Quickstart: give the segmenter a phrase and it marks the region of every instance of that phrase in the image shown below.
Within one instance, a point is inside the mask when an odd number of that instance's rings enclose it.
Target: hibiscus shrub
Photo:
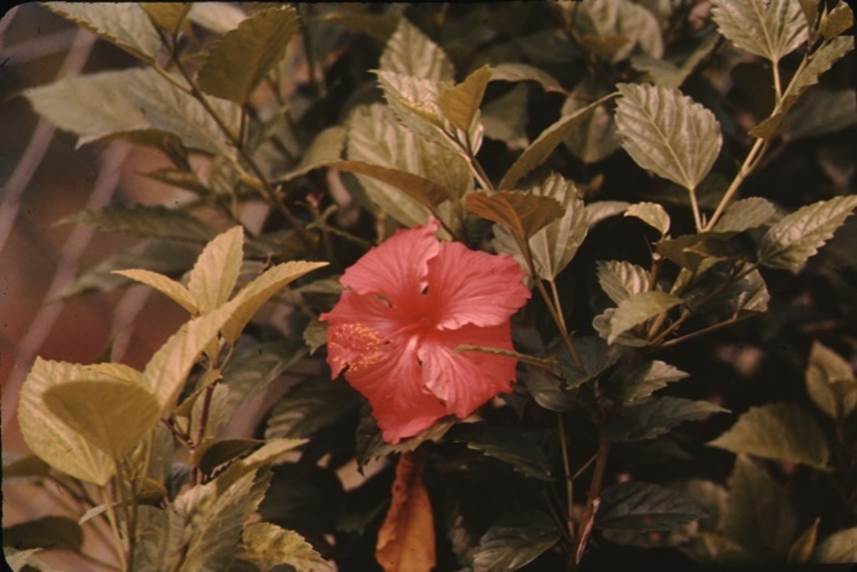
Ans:
[[[81,212],[71,222],[140,237],[140,244],[84,272],[70,292],[107,291],[140,282],[175,301],[189,317],[140,372],[120,363],[77,364],[37,359],[22,388],[17,418],[33,455],[4,466],[4,477],[28,477],[70,493],[83,519],[20,524],[5,530],[8,558],[33,563],[61,525],[76,534],[107,529],[117,566],[126,570],[266,570],[281,564],[303,571],[556,570],[664,563],[857,562],[857,382],[854,371],[857,308],[854,195],[857,109],[848,78],[853,14],[842,1],[784,0],[585,0],[578,2],[417,5],[46,4],[49,9],[139,59],[138,67],[68,77],[24,92],[36,111],[86,144],[118,137],[159,149],[172,164],[146,175],[176,187],[184,206],[119,206]],[[291,384],[251,434],[224,439],[223,427],[285,374]],[[269,302],[291,307],[287,322],[275,325],[253,316]]]

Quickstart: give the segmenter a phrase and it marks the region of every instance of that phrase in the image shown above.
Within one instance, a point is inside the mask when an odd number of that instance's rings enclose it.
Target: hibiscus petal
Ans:
[[[458,346],[468,344],[512,350],[510,325],[508,321],[498,326],[484,327],[468,325],[456,330],[437,331],[423,341],[418,353],[422,364],[423,379],[427,388],[445,403],[448,412],[453,413],[460,418],[465,418],[482,405],[501,392],[509,392],[516,377],[516,359],[508,357],[471,351],[460,352],[455,350]]]
[[[381,244],[373,248],[353,265],[347,269],[341,279],[342,285],[360,294],[378,294],[386,298],[395,306],[411,304],[413,299],[419,296],[427,284],[428,260],[438,255],[440,244],[435,235],[438,229],[438,222],[432,218],[425,226],[397,231],[393,236]]]
[[[468,324],[485,327],[498,325],[508,320],[532,295],[523,282],[524,276],[517,262],[509,255],[494,255],[469,249],[460,243],[441,243],[439,254],[428,261],[428,305],[432,310],[437,329],[453,330]]]
[[[350,367],[345,374],[346,379],[351,385],[368,399],[385,441],[395,443],[404,438],[413,436],[429,427],[436,421],[447,414],[442,403],[424,387],[422,380],[422,373],[417,356],[417,338],[413,337],[402,343],[395,341],[384,344],[378,358],[357,367]]]

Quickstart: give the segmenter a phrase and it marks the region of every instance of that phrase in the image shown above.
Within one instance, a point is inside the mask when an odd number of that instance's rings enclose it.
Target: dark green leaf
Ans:
[[[777,215],[776,207],[768,201],[760,197],[748,197],[734,202],[728,207],[712,229],[717,232],[740,232],[770,223]]]
[[[706,513],[688,497],[675,490],[653,484],[634,481],[610,486],[603,491],[594,526],[602,529],[646,531],[668,531],[695,520],[705,517]]]
[[[542,512],[529,511],[527,512],[508,515],[492,526],[481,538],[478,546],[473,553],[473,572],[508,572],[520,569],[551,548],[560,538],[559,531],[551,518]]]
[[[79,551],[83,541],[83,534],[81,528],[75,520],[60,516],[48,516],[3,528],[2,534],[3,538],[3,545],[22,550],[34,548]]]
[[[813,402],[829,416],[836,420],[842,420],[852,413],[857,407],[857,381],[850,365],[846,360],[819,342],[815,340],[810,354],[805,374],[805,380],[808,393]]]
[[[707,401],[695,401],[682,398],[670,397],[656,397],[624,407],[613,416],[609,418],[605,427],[605,434],[614,441],[632,441],[650,439],[666,433],[676,426],[684,422],[702,420],[716,413],[728,411]]]
[[[527,476],[543,480],[551,480],[550,464],[537,439],[533,435],[524,433],[516,429],[502,427],[490,426],[484,423],[458,425],[451,430],[448,438],[454,441],[465,443],[468,447],[510,465],[517,471]]]
[[[207,242],[214,235],[206,225],[186,212],[158,206],[147,207],[139,206],[130,208],[122,207],[107,207],[97,210],[87,210],[61,220],[58,224],[80,224],[92,227],[103,232],[120,232],[145,237],[152,237],[193,242]]]
[[[319,377],[306,380],[289,390],[273,408],[268,418],[265,433],[266,438],[285,437],[307,437],[322,429],[356,413],[359,403],[355,392],[342,382]]]
[[[656,391],[665,387],[669,384],[686,378],[689,374],[671,365],[659,360],[653,360],[634,364],[628,363],[620,365],[610,376],[607,382],[606,390],[611,397],[621,402],[627,403],[648,397]]]

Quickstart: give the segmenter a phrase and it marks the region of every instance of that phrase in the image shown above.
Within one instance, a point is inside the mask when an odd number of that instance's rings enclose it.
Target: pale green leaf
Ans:
[[[378,80],[386,101],[401,121],[421,136],[448,146],[445,127],[447,123],[438,105],[438,97],[441,89],[449,86],[435,80],[415,77],[388,71],[381,70],[377,72]]]
[[[845,31],[851,28],[854,24],[854,15],[847,3],[843,1],[839,1],[833,9],[823,15],[819,27],[822,35],[828,40],[835,38]]]
[[[325,129],[318,134],[304,153],[298,165],[283,177],[284,182],[304,175],[313,170],[323,167],[340,160],[347,133],[346,129],[337,126]]]
[[[812,417],[798,405],[782,403],[778,403],[757,407],[752,407],[742,415],[730,429],[708,444],[737,453],[748,453],[765,458],[794,462],[825,470],[829,459],[829,452],[827,440]]]
[[[589,113],[614,95],[612,94],[601,98],[586,106],[562,117],[543,131],[523,152],[507,171],[499,184],[499,189],[513,189],[519,180],[531,171],[543,163],[571,131],[578,126],[580,121]]]
[[[51,412],[43,398],[49,390],[65,383],[87,380],[114,381],[134,376],[132,369],[116,364],[101,364],[86,366],[37,358],[23,384],[18,409],[18,416],[23,438],[33,453],[58,470],[79,479],[99,485],[106,484],[115,471],[115,464],[109,455],[93,445]]]
[[[407,172],[435,181],[454,196],[461,196],[472,187],[472,176],[466,162],[462,157],[438,144],[418,137],[410,130],[398,122],[393,112],[386,105],[375,104],[357,108],[348,119],[348,136],[347,155],[349,159]],[[397,221],[408,227],[426,223],[429,214],[428,210],[415,200],[405,195],[396,187],[369,177],[358,175],[358,179],[372,202]]]
[[[53,83],[29,89],[23,92],[38,113],[62,129],[78,134],[78,144],[82,145],[111,136],[143,130],[157,130],[171,133],[179,137],[185,146],[234,158],[236,151],[217,124],[198,101],[150,69],[135,68],[119,71],[107,71],[81,76],[67,76]],[[240,119],[240,108],[232,102],[210,97],[209,102],[233,134],[237,133]],[[184,80],[177,77],[175,81],[183,84]]]
[[[770,477],[766,470],[751,459],[740,454],[736,459],[735,467],[729,480],[729,495],[719,528],[730,538],[737,542],[748,552],[763,560],[784,559],[797,530],[797,519],[785,489],[777,482]]]
[[[530,189],[528,193],[533,195],[551,198],[557,201],[563,210],[560,218],[549,223],[529,237],[529,244],[537,274],[544,279],[549,280],[555,279],[559,274],[571,261],[585,238],[588,229],[583,202],[573,183],[556,174],[552,174],[542,183]],[[494,244],[497,251],[513,254],[525,270],[529,272],[526,263],[515,238],[500,225],[495,225],[494,230],[495,237]]]
[[[614,216],[624,213],[630,204],[623,201],[597,201],[586,205],[585,210],[586,217],[589,228],[605,219]]]
[[[624,300],[619,304],[609,320],[609,333],[607,340],[609,344],[614,343],[622,334],[681,303],[681,299],[675,296],[663,292],[651,291],[632,295]]]
[[[777,209],[772,203],[760,197],[751,197],[732,202],[712,229],[718,232],[740,232],[770,223],[777,215]]]
[[[725,409],[706,401],[697,401],[681,398],[665,396],[666,397],[653,397],[642,401],[638,401],[626,406],[607,420],[605,427],[605,434],[613,441],[634,441],[651,439],[664,434],[684,422],[702,420],[716,413],[723,413]]]
[[[539,83],[546,92],[552,92],[565,93],[565,90],[554,76],[539,68],[527,64],[507,62],[490,67],[491,74],[490,81],[497,81],[516,82],[533,81]]]
[[[388,41],[380,59],[380,69],[417,78],[453,81],[455,72],[453,65],[441,48],[405,18],[401,18],[395,31]]]
[[[247,18],[246,13],[240,8],[228,2],[192,2],[189,17],[191,21],[207,29],[221,34],[237,28],[240,23]]]
[[[831,238],[836,230],[857,207],[857,195],[838,196],[826,201],[820,201],[803,207],[797,211],[784,217],[770,228],[759,243],[758,256],[760,264],[774,268],[782,268],[795,272]]]
[[[808,393],[815,404],[830,417],[836,420],[842,420],[852,413],[857,407],[857,381],[850,365],[846,360],[816,340],[811,350],[805,374],[805,380]]]
[[[601,104],[581,119],[574,129],[570,130],[563,139],[563,144],[577,157],[586,163],[593,163],[601,160],[615,152],[620,146],[613,115],[609,112],[606,104]],[[590,80],[584,79],[574,89],[564,103],[561,110],[562,115],[571,114],[585,107],[590,102],[607,91]]]
[[[168,511],[150,506],[143,505],[138,507],[138,517],[133,559],[133,570],[173,570],[178,566],[181,559],[185,540],[184,534],[186,522],[183,518],[172,510]]]
[[[803,93],[812,86],[817,84],[821,75],[827,71],[854,48],[854,37],[839,37],[823,45],[812,54],[805,66],[799,68],[796,76],[791,80],[780,101],[772,112],[770,117],[764,120],[750,130],[750,134],[758,137],[769,138],[776,134],[787,114],[795,105]]]
[[[504,141],[510,149],[523,149],[528,145],[529,141],[526,130],[528,115],[527,111],[528,89],[522,85],[517,85],[505,94],[485,104],[481,111],[481,119],[484,129],[484,135],[490,138]]]
[[[807,25],[799,3],[793,0],[717,0],[712,11],[712,16],[721,34],[734,43],[738,47],[776,62],[805,42],[807,35]]]
[[[492,76],[491,69],[487,66],[483,66],[470,74],[463,82],[452,87],[442,87],[438,95],[438,106],[446,119],[459,129],[466,131],[470,129],[471,125],[479,110],[488,83]]]
[[[491,194],[480,192],[469,193],[465,198],[465,208],[480,217],[496,223],[504,227],[522,244],[541,229],[560,217],[562,213],[560,204],[553,198],[523,192],[509,191],[504,191]]]
[[[188,289],[193,297],[200,314],[204,314],[224,304],[230,297],[237,281],[243,257],[244,232],[241,226],[237,225],[217,236],[207,244],[198,258],[188,277]]]
[[[167,32],[171,36],[177,34],[185,19],[191,7],[191,2],[140,2],[140,6],[154,24]]]
[[[689,497],[676,490],[653,484],[637,481],[632,481],[615,484],[606,488],[601,495],[601,501],[596,514],[595,526],[600,529],[628,531],[668,531],[704,517],[706,513]]]
[[[529,511],[521,513],[511,513],[490,527],[481,538],[473,553],[473,572],[508,572],[520,569],[548,550],[560,540],[560,532],[553,520],[542,512]]]
[[[252,92],[284,55],[287,45],[298,29],[298,19],[296,10],[289,6],[281,8],[274,8],[258,12],[240,23],[237,28],[226,33],[212,46],[198,76],[199,86],[208,93],[241,104],[247,102]]]
[[[631,58],[631,65],[636,69],[647,73],[652,82],[656,85],[666,88],[679,88],[692,74],[700,63],[710,55],[718,44],[719,34],[710,32],[685,58],[681,65],[668,61],[641,54]]]
[[[122,276],[148,286],[162,293],[187,310],[191,315],[195,315],[199,313],[193,297],[184,285],[179,282],[159,273],[143,269],[129,269],[125,270],[115,270],[111,273]]]
[[[643,202],[630,205],[625,212],[624,216],[636,217],[660,232],[661,236],[667,235],[670,227],[670,218],[663,207],[659,203]]]
[[[857,527],[852,527],[835,532],[823,540],[816,549],[814,557],[815,562],[827,564],[846,563],[853,563],[857,562]]]
[[[661,29],[654,14],[639,4],[628,0],[590,0],[568,9],[574,9],[576,13],[573,19],[573,24],[579,37],[586,48],[601,57],[615,63],[627,58],[638,48],[652,57],[659,58],[663,55],[663,42]]]
[[[291,566],[296,572],[332,572],[336,569],[331,563],[323,559],[319,553],[300,534],[266,522],[257,522],[245,526],[243,533],[243,548],[252,562],[264,570],[269,570],[278,565],[283,564]]]
[[[46,2],[45,5],[52,11],[84,27],[105,40],[128,52],[147,63],[154,61],[161,47],[161,41],[155,29],[144,11],[138,4],[65,2]]]
[[[46,406],[51,413],[86,439],[93,445],[119,461],[160,421],[160,409],[155,397],[143,386],[141,378],[137,381],[111,380],[84,380],[68,381],[47,389],[42,397]]]
[[[223,335],[229,343],[234,342],[255,313],[264,304],[275,294],[284,287],[308,273],[328,265],[327,262],[292,261],[274,266],[265,272],[239,291],[232,300],[236,305],[223,327]]]
[[[598,261],[596,265],[597,269],[597,278],[601,287],[611,300],[618,305],[633,295],[651,290],[651,277],[648,271],[637,265],[624,261],[610,261]]]
[[[709,172],[719,154],[722,143],[722,136],[718,122],[709,110],[678,91],[648,85],[618,84],[623,97],[618,102],[615,118],[623,146],[638,165],[691,190],[695,189]]]
[[[309,350],[310,355],[314,354],[316,351],[327,343],[327,327],[325,323],[317,319],[312,319],[303,331],[302,337]]]

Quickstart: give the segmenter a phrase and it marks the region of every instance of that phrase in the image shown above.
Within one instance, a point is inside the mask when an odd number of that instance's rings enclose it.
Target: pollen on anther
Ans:
[[[353,373],[378,362],[382,356],[378,349],[383,342],[375,331],[361,323],[349,323],[332,326],[328,332],[329,355],[333,356],[334,366],[337,373],[347,367]]]

